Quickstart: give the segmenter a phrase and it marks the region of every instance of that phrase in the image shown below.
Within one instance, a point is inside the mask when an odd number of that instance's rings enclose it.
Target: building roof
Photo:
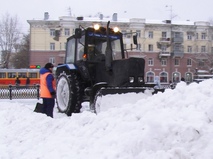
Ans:
[[[201,21],[192,21],[188,20],[184,21],[170,20],[157,20],[153,19],[137,18],[118,18],[116,13],[112,15],[114,16],[108,16],[104,17],[99,15],[99,18],[98,16],[92,17],[82,17],[64,16],[60,16],[58,20],[54,19],[44,18],[45,19],[35,20],[28,20],[28,23],[32,23],[38,21],[77,21],[94,22],[104,22],[111,21],[113,24],[113,22],[128,23],[136,23],[153,24],[165,24],[182,25],[197,25],[206,26],[210,26],[210,24],[209,22]]]

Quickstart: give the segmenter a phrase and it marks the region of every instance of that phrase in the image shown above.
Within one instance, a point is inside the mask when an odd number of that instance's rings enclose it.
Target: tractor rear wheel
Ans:
[[[81,108],[82,95],[81,92],[80,83],[78,77],[73,73],[70,75],[62,74],[58,77],[56,89],[56,101],[59,112],[65,113],[69,116],[71,116],[72,113],[79,113]]]

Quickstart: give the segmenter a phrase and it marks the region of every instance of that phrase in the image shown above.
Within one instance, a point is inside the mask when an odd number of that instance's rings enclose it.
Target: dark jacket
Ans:
[[[16,78],[16,82],[15,80],[16,85],[20,85],[21,82],[19,78]]]
[[[26,81],[26,85],[29,85],[30,83],[30,78],[27,78]]]

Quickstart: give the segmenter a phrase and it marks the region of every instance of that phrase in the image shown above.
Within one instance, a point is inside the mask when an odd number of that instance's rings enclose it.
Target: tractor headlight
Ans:
[[[95,30],[99,30],[100,26],[99,24],[95,24],[94,27]]]
[[[129,77],[129,82],[132,83],[134,82],[134,77]]]
[[[113,30],[115,33],[119,31],[119,28],[118,27],[114,27]]]
[[[140,83],[144,82],[142,77],[138,77],[138,82]]]

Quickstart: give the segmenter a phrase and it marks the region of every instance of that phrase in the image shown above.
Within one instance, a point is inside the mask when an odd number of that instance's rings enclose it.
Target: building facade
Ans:
[[[192,22],[188,21],[182,22],[175,22],[170,20],[160,21],[151,21],[144,19],[135,18],[129,19],[118,19],[117,14],[113,14],[112,18],[104,18],[102,14],[99,18],[86,17],[73,17],[67,16],[59,17],[59,20],[48,20],[48,13],[45,13],[44,20],[28,20],[30,27],[30,65],[39,65],[43,66],[46,62],[51,62],[56,65],[64,62],[66,43],[66,39],[73,34],[75,28],[92,26],[94,24],[98,23],[106,26],[108,21],[110,20],[110,27],[117,26],[124,35],[123,39],[125,48],[129,57],[140,57],[145,59],[146,63],[145,72],[146,72],[145,76],[146,82],[153,83],[155,76],[159,76],[162,84],[167,84],[171,82],[179,82],[183,77],[188,82],[192,81],[197,73],[202,70],[210,74],[212,73],[213,59],[213,28],[209,22]],[[133,40],[131,33],[137,33],[138,41],[138,46],[132,46]]]

